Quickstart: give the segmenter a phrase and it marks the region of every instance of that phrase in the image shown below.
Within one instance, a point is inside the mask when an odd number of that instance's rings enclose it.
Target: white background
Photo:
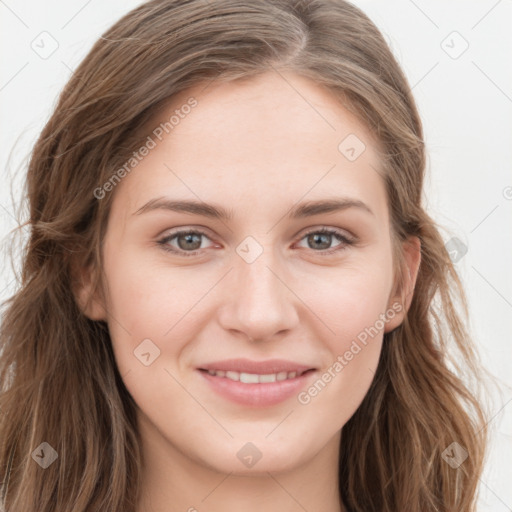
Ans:
[[[496,396],[492,411],[493,442],[485,473],[481,480],[479,512],[512,512],[511,462],[512,458],[512,399],[511,384],[512,304],[511,237],[512,183],[512,0],[429,0],[356,0],[355,4],[363,9],[383,32],[407,75],[423,119],[429,157],[426,193],[428,210],[445,229],[445,241],[455,235],[467,246],[468,252],[457,264],[468,293],[471,310],[471,328],[478,343],[484,364],[501,380],[502,393]],[[0,0],[0,78],[1,146],[0,233],[4,254],[9,248],[6,236],[16,225],[13,205],[19,202],[19,189],[30,148],[54,107],[58,94],[76,67],[95,41],[112,23],[140,3],[133,0],[44,0]],[[15,290],[10,261],[4,258],[0,280],[0,299],[4,300]],[[40,41],[42,31],[48,32],[58,45],[56,51],[45,60],[31,48]],[[454,59],[467,45],[467,50]],[[53,44],[47,39],[46,48]]]

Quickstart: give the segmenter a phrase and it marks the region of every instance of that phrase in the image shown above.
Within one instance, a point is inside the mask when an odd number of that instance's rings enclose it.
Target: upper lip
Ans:
[[[230,359],[204,364],[199,367],[200,370],[210,370],[235,371],[240,373],[263,374],[270,374],[284,372],[294,372],[301,373],[314,368],[309,366],[290,361],[278,359],[273,359],[262,361],[257,361],[246,359]]]

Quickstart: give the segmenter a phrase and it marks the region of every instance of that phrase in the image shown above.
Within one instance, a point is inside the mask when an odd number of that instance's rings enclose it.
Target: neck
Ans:
[[[316,510],[327,512],[346,512],[340,498],[338,483],[338,457],[341,434],[338,432],[316,456],[286,471],[265,471],[237,474],[237,469],[227,473],[220,472],[204,461],[193,460],[162,436],[148,431],[154,429],[147,420],[141,419],[140,423],[143,445],[142,489],[137,512],[166,512],[177,511],[198,512],[206,509],[210,512],[258,512],[263,509],[267,512],[300,512]]]

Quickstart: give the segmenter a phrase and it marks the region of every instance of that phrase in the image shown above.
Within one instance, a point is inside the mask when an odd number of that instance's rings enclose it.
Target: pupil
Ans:
[[[194,234],[185,234],[187,235],[182,235],[178,238],[178,242],[181,249],[196,249],[200,248],[201,243],[200,242],[200,236],[202,235]],[[198,243],[197,247],[191,247],[190,244],[194,245],[194,239],[193,241],[194,236],[196,238],[195,242],[196,244]],[[181,242],[182,239],[186,239],[186,241],[183,245]]]
[[[324,246],[316,248],[325,249],[329,248],[331,235],[327,234],[322,234],[318,233],[320,234],[315,234],[309,235],[308,239],[308,243],[316,243],[319,241],[320,244]],[[324,239],[324,243],[322,244],[323,243],[319,240]]]

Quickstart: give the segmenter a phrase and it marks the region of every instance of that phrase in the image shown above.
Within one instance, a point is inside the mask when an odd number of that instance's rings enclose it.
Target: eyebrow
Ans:
[[[133,215],[140,215],[144,213],[160,209],[183,213],[195,214],[214,219],[225,220],[232,220],[235,211],[226,209],[221,206],[193,200],[175,200],[165,197],[158,197],[149,201],[133,213]],[[346,210],[350,208],[356,208],[368,213],[374,215],[373,211],[363,202],[357,199],[345,197],[339,197],[313,201],[304,202],[295,206],[288,212],[287,217],[291,219],[303,218],[333,212]]]

